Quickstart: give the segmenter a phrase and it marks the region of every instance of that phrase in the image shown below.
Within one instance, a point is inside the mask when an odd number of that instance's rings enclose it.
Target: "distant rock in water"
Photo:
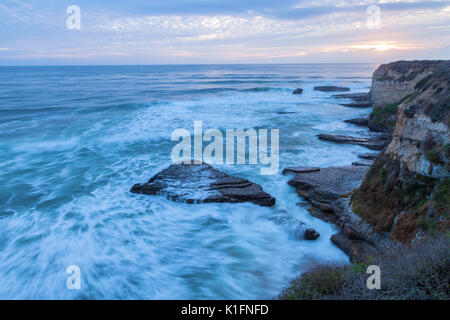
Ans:
[[[342,106],[356,108],[369,108],[371,107],[371,103],[367,101],[368,102],[357,102],[347,103],[339,104]]]
[[[369,93],[354,93],[350,94],[343,94],[333,95],[333,98],[338,99],[351,99],[356,102],[370,101],[370,98]]]
[[[300,167],[288,167],[284,169],[282,173],[285,175],[285,174],[290,173],[302,173],[311,172],[320,171],[320,168],[318,167],[302,167],[298,166]]]
[[[162,195],[171,200],[189,203],[200,203],[223,202],[237,203],[242,202],[251,202],[263,206],[272,206],[276,202],[275,198],[264,192],[261,186],[246,179],[232,176],[218,170],[207,164],[173,164],[150,179],[147,183],[134,185],[130,190],[132,193],[152,195]]]
[[[317,86],[313,89],[317,91],[328,92],[340,92],[350,91],[350,88],[346,87],[332,86]]]
[[[293,92],[293,94],[302,94],[303,90],[302,88],[297,88],[299,89],[295,89]]]
[[[371,107],[372,103],[371,105],[370,97],[368,93],[355,93],[351,94],[343,94],[333,95],[333,98],[338,99],[348,99],[353,100],[353,102],[340,104],[340,105],[349,107],[360,108],[366,108]]]

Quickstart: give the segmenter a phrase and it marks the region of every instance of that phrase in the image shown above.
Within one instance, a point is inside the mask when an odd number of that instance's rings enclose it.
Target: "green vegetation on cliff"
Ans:
[[[377,232],[382,233],[391,232],[391,238],[396,241],[407,242],[413,239],[419,231],[431,233],[438,231],[444,232],[449,229],[450,223],[448,215],[450,211],[450,178],[437,179],[401,171],[400,162],[382,154],[378,158],[372,166],[360,188],[354,191],[352,197],[353,211],[374,227]]]
[[[370,118],[371,123],[376,125],[378,129],[377,131],[392,131],[395,126],[397,117],[398,107],[400,103],[394,103],[385,106],[384,108],[378,106],[374,107],[372,112]]]

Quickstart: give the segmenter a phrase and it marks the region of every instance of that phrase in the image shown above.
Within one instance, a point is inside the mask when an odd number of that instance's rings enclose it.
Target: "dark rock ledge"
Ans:
[[[137,194],[156,195],[161,195],[166,197],[171,200],[189,203],[200,203],[223,202],[237,203],[244,202],[251,202],[261,206],[273,206],[277,200],[265,192],[261,186],[246,179],[232,176],[218,170],[207,164],[173,164],[166,169],[158,173],[150,179],[147,183],[141,184],[135,184],[130,191]]]
[[[349,256],[351,261],[359,261],[382,251],[393,245],[390,240],[380,235],[367,223],[362,219],[353,213],[350,207],[350,195],[353,189],[359,187],[369,168],[365,166],[347,166],[343,167],[333,167],[323,168],[319,171],[296,173],[289,183],[291,186],[295,187],[298,194],[306,199],[311,205],[309,210],[312,215],[325,221],[333,223],[340,227],[340,231],[331,237],[331,241],[345,252]],[[285,171],[290,174],[293,171]]]
[[[344,122],[354,124],[359,126],[363,126],[367,127],[369,123],[369,118],[361,117],[363,118],[356,118],[352,119],[344,120]]]
[[[359,108],[368,108],[372,106],[371,102],[370,101],[370,97],[368,93],[354,93],[352,94],[345,94],[333,95],[333,98],[338,99],[350,99],[353,101],[350,103],[345,103],[339,105],[350,107]]]
[[[346,87],[334,86],[315,86],[314,89],[315,91],[330,92],[341,92],[350,91],[350,88]]]
[[[374,150],[382,150],[390,143],[391,139],[389,136],[381,135],[374,135],[368,138],[362,137],[356,137],[339,135],[323,134],[316,135],[319,139],[339,143],[350,144],[363,146],[369,149]]]
[[[366,93],[361,93],[343,94],[333,95],[332,97],[336,99],[351,99],[356,102],[361,102],[370,101],[370,97],[368,92]]]

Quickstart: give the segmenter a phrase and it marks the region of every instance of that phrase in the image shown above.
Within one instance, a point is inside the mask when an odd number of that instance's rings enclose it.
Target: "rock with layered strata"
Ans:
[[[449,230],[450,226],[448,215],[450,208],[450,130],[450,61],[401,61],[382,66],[375,72],[371,93],[374,104],[380,108],[384,105],[400,99],[396,107],[397,117],[392,141],[384,152],[376,160],[353,200],[353,210],[380,233],[389,234],[394,241],[407,242],[430,232],[430,225],[433,225],[433,232]]]
[[[214,168],[208,164],[173,164],[166,169],[158,173],[150,179],[147,183],[140,184],[136,184],[129,190],[133,193],[151,195],[159,195],[164,196],[171,200],[189,203],[196,203],[227,202],[232,203],[247,202],[251,202],[261,206],[273,206],[277,200],[265,192],[261,186],[246,179],[229,175]]]

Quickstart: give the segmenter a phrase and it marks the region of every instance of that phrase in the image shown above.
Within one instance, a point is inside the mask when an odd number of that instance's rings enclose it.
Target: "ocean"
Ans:
[[[349,165],[367,150],[361,146],[341,145],[319,140],[314,135],[321,133],[364,135],[367,129],[344,123],[345,119],[368,115],[371,110],[340,106],[331,93],[314,91],[313,86],[326,85],[348,86],[351,93],[368,91],[376,64],[300,64],[296,65],[213,65],[0,67],[0,299],[273,299],[291,279],[318,263],[348,263],[348,257],[329,240],[337,228],[311,216],[294,189],[287,184],[289,177],[281,174],[281,169],[290,166],[318,166]],[[215,128],[220,130],[258,128],[279,129],[280,153],[280,171],[274,175],[261,175],[258,165],[214,165],[221,170],[257,183],[278,200],[272,209],[249,203],[233,204],[189,204],[173,202],[159,196],[136,195],[128,192],[133,184],[144,182],[171,164],[171,151],[176,143],[171,141],[171,133],[178,127],[193,131],[194,121],[202,120],[204,130]],[[322,234],[316,241],[297,240],[288,230],[267,218],[278,211],[307,223]],[[72,265],[80,266],[81,290],[69,290],[67,268]],[[302,95],[293,95],[292,91],[299,87],[305,89]]]

